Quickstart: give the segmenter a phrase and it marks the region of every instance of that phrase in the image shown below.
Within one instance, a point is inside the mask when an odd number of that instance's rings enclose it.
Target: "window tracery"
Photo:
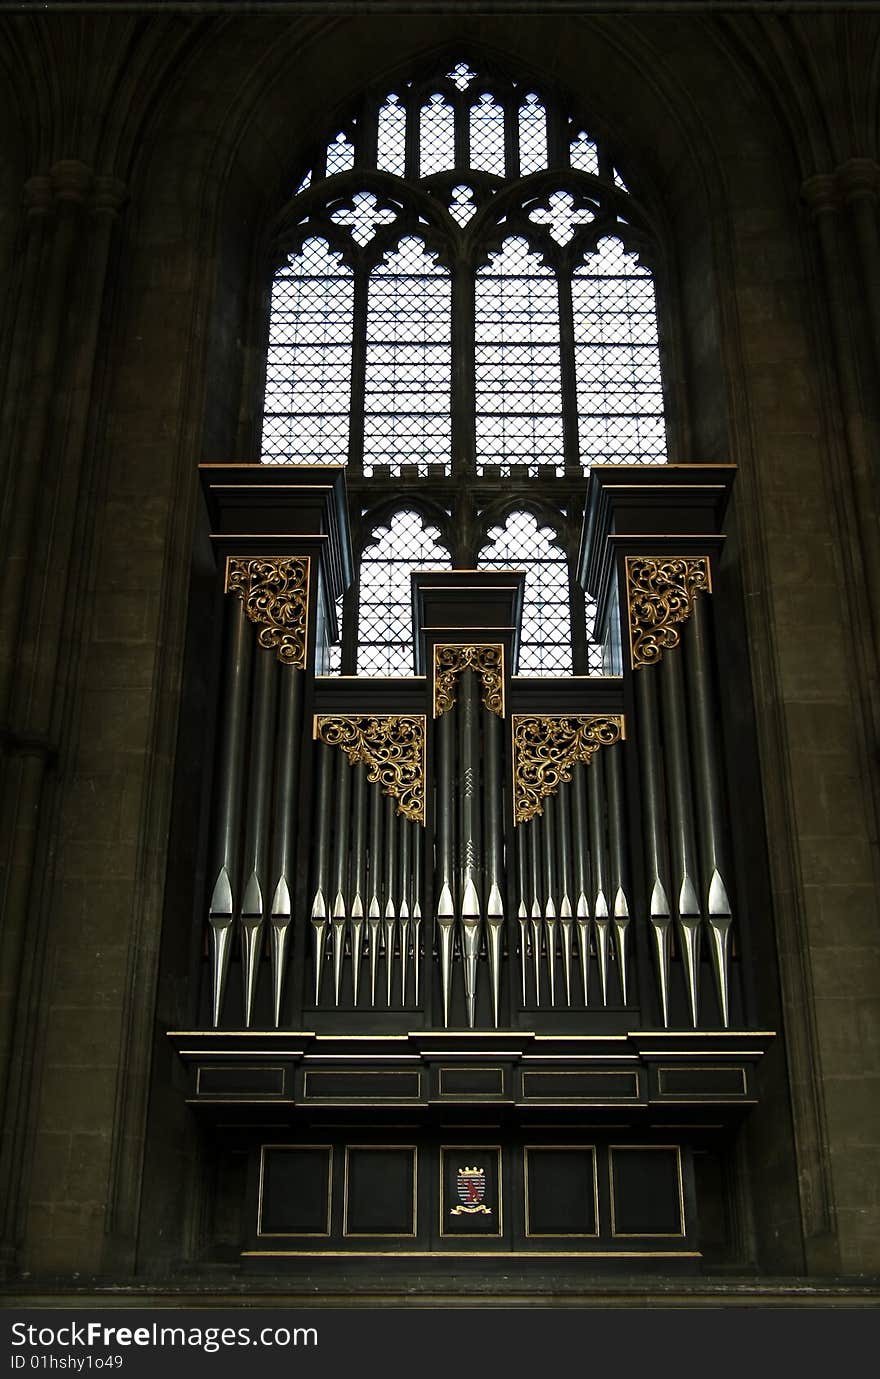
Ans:
[[[457,564],[497,557],[521,566],[550,562],[547,528],[520,513],[480,552],[471,545],[482,508],[492,505],[508,483],[541,485],[541,503],[557,503],[562,520],[575,522],[571,494],[583,494],[583,474],[594,464],[666,460],[666,434],[651,256],[651,228],[611,157],[583,120],[533,84],[462,59],[386,86],[362,103],[358,115],[331,128],[273,229],[277,268],[272,290],[261,459],[276,463],[349,462],[349,488],[357,507],[368,508],[375,493],[421,496],[451,509]],[[598,669],[580,594],[568,588],[568,562],[558,546],[546,632],[523,639],[529,650],[521,673],[571,673],[572,667]],[[345,617],[358,621],[357,668],[394,664],[397,669],[364,673],[411,674],[397,622],[382,639],[372,592],[380,565],[402,569],[412,534],[393,522],[378,543],[364,550],[358,609],[348,600]]]

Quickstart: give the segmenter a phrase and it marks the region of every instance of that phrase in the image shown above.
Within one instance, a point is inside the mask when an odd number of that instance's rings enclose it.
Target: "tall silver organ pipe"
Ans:
[[[410,844],[411,834],[414,827],[404,816],[398,816],[396,820],[398,832],[398,897],[401,1005],[405,1007],[407,998],[410,933],[410,892],[411,888],[410,869]]]
[[[358,1005],[367,895],[367,859],[366,850],[367,828],[367,783],[366,768],[361,762],[353,767],[352,807],[353,811],[351,876],[352,899],[350,908],[351,948],[353,1004]]]
[[[528,942],[529,888],[529,873],[527,852],[529,831],[527,824],[521,824],[514,831],[514,844],[516,855],[517,881],[516,891],[517,897],[517,919],[519,931],[521,993],[523,1008],[527,1005]]]
[[[423,832],[421,826],[415,825],[412,838],[412,904],[411,908],[412,920],[413,984],[413,1001],[418,1007],[420,996],[421,952],[421,934],[423,914],[422,905],[423,888],[422,861],[423,850],[422,845]]]
[[[437,744],[436,843],[435,879],[436,915],[441,972],[441,982],[444,1026],[448,1028],[451,991],[455,912],[453,885],[453,738],[451,713],[445,713],[436,722]]]
[[[620,983],[622,1004],[628,1004],[628,970],[627,931],[630,919],[627,892],[627,876],[625,855],[626,839],[622,784],[622,765],[620,749],[615,745],[608,748],[605,763],[608,812],[609,867],[612,898],[612,922]]]
[[[352,770],[344,753],[336,749],[335,793],[333,802],[334,830],[332,880],[330,888],[332,894],[331,919],[333,942],[334,999],[338,1007],[340,1000],[349,898],[348,881],[351,835],[349,812]]]
[[[725,845],[726,831],[714,707],[715,702],[710,635],[710,609],[705,599],[696,598],[688,636],[685,640],[685,674],[691,726],[697,809],[704,884],[708,890],[701,895],[707,911],[713,964],[724,1028],[729,1027],[729,938],[732,921],[732,908],[727,888],[728,868]]]
[[[457,712],[459,735],[459,886],[463,965],[468,1027],[473,1027],[475,1022],[477,966],[481,940],[481,873],[482,851],[479,781],[479,735],[477,685],[473,672],[465,672],[460,679],[460,691]]]
[[[317,761],[318,795],[316,818],[316,838],[314,848],[314,865],[315,887],[312,905],[311,920],[313,939],[314,977],[314,1002],[316,1006],[320,1003],[329,910],[328,897],[330,866],[330,830],[331,796],[335,750],[316,742]]]
[[[382,868],[383,803],[378,788],[367,791],[368,797],[370,822],[369,835],[369,878],[367,912],[367,926],[369,941],[370,997],[371,1007],[375,1008],[379,957],[383,891]]]
[[[227,637],[226,694],[224,698],[220,741],[216,815],[211,873],[213,881],[209,910],[209,921],[211,937],[212,1019],[215,1029],[220,1023],[231,946],[235,888],[237,884],[242,775],[246,711],[253,638],[242,601],[234,596],[226,601]]]
[[[589,1005],[590,947],[590,908],[588,898],[591,892],[589,861],[585,768],[576,766],[572,779],[572,831],[574,868],[575,918],[578,942],[578,952],[585,1007]]]
[[[544,811],[542,821],[542,852],[544,883],[544,922],[550,1000],[551,1006],[556,1004],[556,948],[557,914],[556,836],[556,814],[557,798],[551,794],[544,801]]]
[[[486,912],[487,940],[494,1025],[499,1026],[502,949],[504,922],[504,908],[503,775],[501,767],[501,745],[502,723],[494,713],[486,710],[482,714],[484,738],[484,777],[482,786],[484,805]]]
[[[563,783],[559,789],[557,799],[557,865],[559,881],[559,920],[566,1001],[567,1006],[571,1006],[571,975],[573,916],[571,900],[572,874],[570,827],[570,785]]]
[[[668,813],[674,879],[677,886],[676,906],[678,913],[683,965],[693,1028],[698,1024],[698,989],[700,942],[700,907],[697,895],[697,861],[691,801],[689,752],[687,738],[682,663],[678,654],[665,655],[660,665],[666,771],[670,807]]]
[[[663,848],[663,821],[662,782],[655,686],[650,671],[640,670],[633,673],[638,710],[638,730],[640,747],[643,823],[643,846],[645,858],[647,883],[650,888],[649,905],[649,921],[655,946],[663,1023],[669,1025],[669,981],[671,916],[666,883],[666,861]]]
[[[609,892],[605,826],[604,754],[599,750],[594,756],[587,770],[587,793],[590,845],[593,873],[593,912],[602,1004],[608,1006],[608,936],[610,923],[608,898]]]
[[[267,860],[269,848],[269,817],[275,725],[277,678],[280,667],[272,653],[261,651],[256,656],[251,718],[250,763],[245,820],[245,837],[242,873],[244,880],[240,912],[240,924],[244,1017],[245,1027],[249,1028],[252,1021],[263,931],[264,893],[267,883]]]
[[[541,924],[541,908],[539,892],[540,839],[541,816],[537,816],[522,826],[526,834],[526,842],[531,900],[529,908],[530,916],[532,963],[534,976],[536,1005],[541,1006],[541,983],[540,976],[542,945]]]
[[[288,945],[291,932],[292,912],[291,890],[294,868],[295,819],[299,777],[303,674],[300,670],[282,666],[281,672],[279,718],[279,734],[273,806],[274,824],[272,855],[272,872],[273,886],[270,914],[271,959],[274,1021],[276,1028],[280,1026]]]
[[[396,918],[398,898],[397,891],[397,848],[398,834],[395,802],[392,796],[383,796],[384,813],[385,867],[385,893],[386,897],[383,915],[384,944],[386,963],[386,1005],[390,1006],[392,1002],[393,971],[396,936]]]

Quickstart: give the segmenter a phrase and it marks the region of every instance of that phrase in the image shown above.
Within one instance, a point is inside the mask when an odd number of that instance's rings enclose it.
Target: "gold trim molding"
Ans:
[[[308,603],[310,568],[310,557],[278,557],[242,558],[230,556],[226,560],[225,592],[233,594],[242,600],[248,619],[259,627],[258,644],[268,650],[274,650],[280,663],[295,668],[304,668],[306,664]]]
[[[711,569],[709,557],[626,556],[626,581],[631,657],[633,669],[655,664],[660,660],[664,651],[678,646],[680,639],[678,627],[691,616],[697,594],[704,591],[711,592]]]
[[[340,747],[347,755],[351,764],[364,763],[367,768],[368,782],[380,784],[384,793],[398,800],[397,812],[413,821],[425,825],[425,763],[426,715],[390,715],[364,716],[343,715],[325,716],[314,715],[314,737],[327,745]]]
[[[599,746],[610,745],[626,737],[623,715],[540,716],[514,714],[512,718],[514,783],[514,824],[521,824],[543,813],[542,799],[557,791],[561,783],[570,782],[572,767],[578,763],[589,765]]]
[[[480,677],[482,684],[482,704],[492,712],[503,719],[505,711],[504,694],[504,653],[502,644],[435,644],[433,655],[433,714],[435,719],[450,710],[455,702],[455,681],[460,673],[469,668]]]

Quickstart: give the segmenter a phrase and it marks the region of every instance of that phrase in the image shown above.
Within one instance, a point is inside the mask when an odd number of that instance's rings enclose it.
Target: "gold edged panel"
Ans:
[[[543,1258],[552,1259],[702,1259],[702,1252],[691,1250],[606,1250],[586,1251],[490,1250],[436,1250],[369,1251],[363,1250],[314,1250],[310,1251],[256,1250],[240,1251],[240,1258],[308,1258],[316,1260],[334,1258],[458,1258],[465,1259],[482,1258],[498,1260],[512,1259],[531,1260]]]
[[[386,1145],[370,1144],[345,1145],[343,1177],[343,1221],[342,1232],[343,1238],[355,1239],[360,1238],[378,1239],[386,1237],[403,1240],[416,1238],[418,1231],[418,1146],[403,1144]],[[374,1151],[409,1151],[412,1155],[412,1230],[408,1232],[349,1232],[348,1227],[349,1150]]]
[[[448,1239],[470,1238],[475,1239],[500,1239],[503,1235],[503,1204],[502,1151],[501,1146],[494,1145],[465,1144],[460,1146],[456,1145],[440,1145],[439,1150],[439,1234],[441,1238]],[[498,1230],[494,1232],[484,1231],[444,1231],[445,1209],[445,1170],[444,1155],[456,1153],[463,1158],[469,1153],[474,1151],[480,1154],[494,1153],[496,1157],[496,1177],[498,1198],[497,1211]]]
[[[747,1070],[744,1066],[700,1065],[676,1065],[669,1067],[657,1066],[657,1082],[659,1094],[681,1097],[682,1093],[666,1093],[663,1084],[663,1074],[675,1072],[698,1072],[703,1073],[736,1071],[741,1075],[742,1085],[742,1096],[748,1096],[748,1079]],[[691,1091],[690,1096],[710,1099],[711,1100],[725,1099],[738,1094],[727,1091],[719,1098],[718,1094],[708,1091],[702,1093]]]
[[[350,1098],[341,1093],[332,1093],[328,1095],[340,1099],[334,1104],[376,1105],[384,1101],[403,1102],[414,1105],[421,1104],[423,1069],[410,1067],[405,1069],[381,1069],[379,1075],[384,1078],[397,1077],[416,1078],[418,1090],[414,1097],[411,1092],[402,1093],[398,1096],[394,1094],[383,1094],[367,1101],[355,1101],[356,1093]],[[314,1103],[327,1104],[328,1096],[308,1092],[308,1079],[317,1075],[349,1078],[356,1077],[376,1077],[376,1071],[363,1069],[311,1068],[303,1071],[303,1101],[311,1098]]]
[[[639,1070],[630,1068],[613,1070],[593,1069],[566,1070],[562,1069],[523,1070],[521,1074],[522,1094],[524,1103],[535,1104],[551,1101],[555,1104],[566,1104],[558,1100],[558,1094],[553,1094],[543,1098],[538,1095],[529,1094],[526,1088],[526,1079],[532,1077],[583,1077],[587,1072],[591,1078],[604,1077],[619,1077],[623,1075],[632,1077],[635,1089],[631,1096],[621,1095],[615,1102],[601,1104],[606,1105],[628,1104],[630,1100],[638,1101],[640,1092]],[[592,1104],[593,1099],[589,1097],[573,1094],[571,1101],[578,1103]]]
[[[262,648],[275,651],[278,660],[284,665],[298,669],[305,668],[307,659],[310,570],[310,556],[277,556],[245,557],[227,556],[225,569],[224,592],[236,596],[243,602],[246,615],[259,629],[257,641]]]
[[[330,1238],[332,1231],[333,1173],[333,1146],[324,1144],[265,1144],[261,1145],[256,1230],[257,1237],[262,1239],[283,1238]],[[262,1217],[265,1163],[266,1150],[282,1151],[289,1153],[322,1150],[326,1151],[328,1156],[327,1183],[328,1181],[327,1200],[326,1230],[319,1232],[263,1232],[262,1227]]]
[[[598,1238],[600,1234],[597,1151],[595,1145],[575,1146],[570,1144],[566,1145],[538,1144],[540,1145],[523,1145],[524,1223],[524,1233],[526,1238],[535,1239],[575,1239]],[[595,1229],[591,1232],[574,1232],[565,1234],[531,1231],[529,1219],[529,1179],[528,1158],[530,1151],[550,1150],[556,1152],[574,1152],[583,1154],[589,1151],[592,1157],[593,1167],[593,1200]]]
[[[680,639],[679,627],[690,617],[698,593],[712,591],[710,559],[708,555],[692,557],[661,555],[627,555],[625,559],[627,604],[631,664],[634,670],[658,663],[664,652],[679,645]]]
[[[366,764],[368,782],[381,785],[383,793],[397,799],[397,813],[425,826],[425,792],[426,714],[324,715],[315,714],[313,720],[313,736],[327,745],[342,748],[351,764]]]
[[[285,1065],[272,1066],[268,1067],[264,1064],[252,1065],[233,1064],[230,1071],[254,1071],[271,1072],[280,1074],[280,1087],[278,1092],[221,1092],[217,1094],[233,1101],[240,1097],[255,1100],[273,1100],[284,1097],[285,1083]],[[221,1063],[213,1063],[199,1064],[196,1069],[196,1079],[195,1088],[196,1096],[203,1095],[201,1087],[201,1076],[204,1071],[222,1069],[225,1065]]]
[[[578,762],[588,766],[598,748],[626,739],[624,715],[614,714],[588,715],[556,715],[512,714],[514,824],[521,824],[543,813],[543,799],[556,792],[561,784],[570,781],[573,768]]]
[[[499,1090],[495,1092],[486,1092],[472,1094],[477,1097],[488,1096],[504,1097],[504,1069],[492,1066],[475,1066],[460,1065],[453,1067],[447,1067],[439,1066],[438,1071],[438,1095],[451,1100],[473,1099],[471,1094],[467,1093],[444,1092],[443,1085],[443,1073],[477,1072],[497,1074],[500,1084]]]
[[[456,681],[461,673],[469,669],[480,678],[482,687],[482,703],[491,712],[503,719],[505,715],[505,693],[504,646],[499,643],[436,643],[433,649],[433,717],[438,718],[451,709],[456,699]]]
[[[609,1194],[611,1219],[611,1237],[622,1239],[684,1239],[686,1235],[686,1226],[684,1200],[684,1188],[681,1149],[680,1145],[634,1144],[626,1145],[608,1145]],[[679,1215],[681,1230],[677,1232],[620,1232],[616,1230],[613,1156],[615,1151],[675,1151],[676,1157]]]

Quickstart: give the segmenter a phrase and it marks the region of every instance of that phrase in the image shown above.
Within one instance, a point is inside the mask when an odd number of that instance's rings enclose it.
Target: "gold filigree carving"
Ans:
[[[435,719],[446,712],[455,704],[455,682],[459,674],[469,668],[480,677],[482,684],[482,704],[499,717],[504,717],[504,667],[503,644],[437,644],[434,648],[433,671],[433,711]]]
[[[258,642],[261,647],[275,651],[280,662],[295,668],[304,668],[306,664],[308,599],[310,562],[308,557],[273,557],[249,558],[227,557],[225,591],[234,594],[243,601],[247,618],[259,627]]]
[[[572,768],[577,763],[588,764],[600,746],[609,745],[625,737],[624,720],[621,715],[587,715],[565,716],[521,715],[514,714],[512,718],[514,777],[514,823],[521,824],[543,813],[542,799],[555,792],[561,783],[570,781]]]
[[[627,556],[626,562],[627,596],[632,664],[634,669],[657,663],[665,650],[676,647],[680,640],[679,626],[685,622],[692,612],[696,595],[705,590],[711,592],[711,570],[709,557],[695,557]]]
[[[425,824],[425,759],[426,715],[316,716],[314,720],[314,736],[328,745],[337,746],[345,751],[352,765],[361,762],[367,766],[368,781],[381,784],[383,792],[397,799],[397,812],[418,823]]]

